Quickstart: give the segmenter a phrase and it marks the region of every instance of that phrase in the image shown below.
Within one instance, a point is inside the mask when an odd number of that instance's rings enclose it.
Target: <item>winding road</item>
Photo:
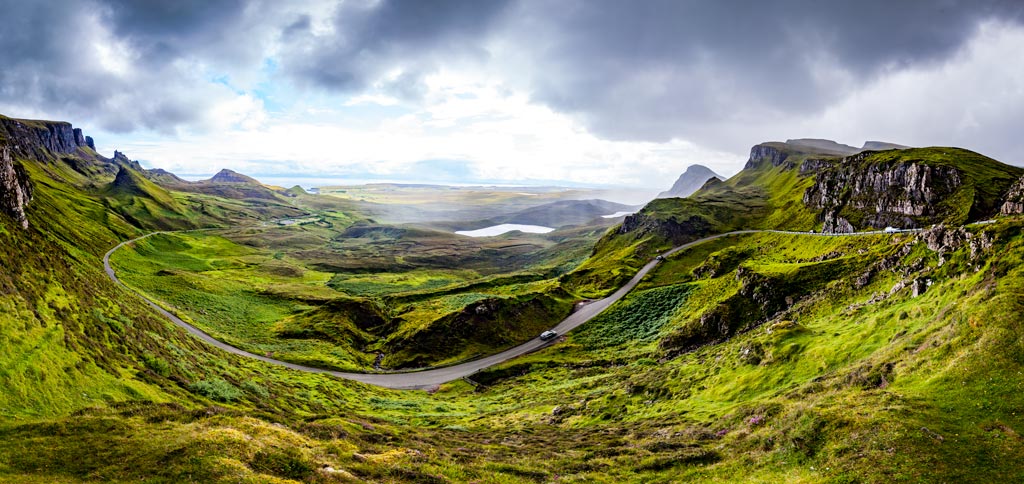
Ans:
[[[210,345],[231,353],[299,371],[329,375],[392,389],[419,389],[428,388],[471,375],[481,370],[551,345],[557,340],[542,341],[538,338],[493,355],[451,366],[398,373],[355,373],[330,370],[291,363],[248,352],[220,341],[185,321],[119,280],[109,261],[112,254],[124,246],[151,236],[169,232],[155,232],[120,243],[103,256],[104,269],[111,280],[143,299],[146,303],[173,323]],[[561,335],[589,321],[627,294],[661,261],[658,257],[643,266],[632,279],[608,297],[583,306],[551,329]],[[848,234],[834,234],[765,230],[741,230],[706,237],[675,247],[661,255],[665,257],[694,246],[726,236],[757,233],[772,233],[829,236],[871,235],[893,233],[885,231],[859,232]],[[906,229],[898,232],[917,232],[921,229]]]

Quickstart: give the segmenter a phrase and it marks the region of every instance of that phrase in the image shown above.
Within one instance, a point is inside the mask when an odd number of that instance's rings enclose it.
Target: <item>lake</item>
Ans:
[[[635,213],[635,211],[621,211],[612,214],[606,215],[602,215],[602,218],[615,218]]]
[[[534,225],[508,224],[501,224],[493,226],[469,231],[456,231],[455,234],[473,237],[484,237],[495,236],[514,231],[518,231],[526,233],[539,233],[537,234],[549,233],[555,229],[552,228]]]

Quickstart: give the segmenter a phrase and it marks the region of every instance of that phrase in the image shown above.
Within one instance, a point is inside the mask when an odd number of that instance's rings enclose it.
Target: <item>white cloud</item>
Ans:
[[[368,173],[400,179],[407,176],[413,165],[424,160],[451,160],[467,162],[476,180],[529,181],[563,180],[583,184],[642,186],[657,189],[666,189],[689,164],[701,162],[720,172],[732,172],[738,160],[736,155],[706,150],[680,139],[664,143],[602,140],[586,130],[571,117],[530,102],[525,94],[514,92],[496,82],[464,73],[445,72],[429,78],[423,107],[389,117],[367,126],[365,121],[345,122],[345,108],[337,109],[335,120],[320,118],[316,121],[267,119],[259,101],[243,95],[218,107],[215,117],[221,124],[234,126],[220,132],[155,143],[124,143],[118,148],[152,165],[184,173],[212,173],[224,166],[255,174],[310,173]],[[383,104],[378,94],[370,93],[346,100],[335,99],[336,106]]]

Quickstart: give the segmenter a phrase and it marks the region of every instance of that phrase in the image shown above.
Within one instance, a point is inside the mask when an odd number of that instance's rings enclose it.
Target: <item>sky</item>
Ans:
[[[5,25],[0,33],[0,113],[14,117],[70,121],[95,138],[99,152],[111,157],[115,148],[148,166],[198,178],[226,168],[257,176],[456,183],[553,184],[667,189],[688,164],[703,164],[726,176],[738,172],[754,143],[803,137],[826,138],[857,146],[870,139],[916,146],[963,146],[1011,164],[1024,164],[1024,2],[1013,0],[856,1],[530,0],[317,0],[282,2],[275,0],[0,0]]]

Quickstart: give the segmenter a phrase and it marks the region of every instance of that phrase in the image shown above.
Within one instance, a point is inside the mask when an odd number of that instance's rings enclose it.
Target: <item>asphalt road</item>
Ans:
[[[210,345],[231,353],[299,371],[324,374],[388,388],[401,389],[416,389],[427,388],[474,374],[481,370],[556,343],[557,339],[543,341],[537,338],[499,353],[482,358],[446,367],[406,372],[374,373],[358,373],[342,372],[306,366],[287,362],[248,352],[222,342],[193,326],[121,282],[109,262],[110,256],[123,246],[148,237],[167,232],[154,232],[119,244],[105,254],[103,261],[105,272],[113,281],[143,299],[146,303],[173,323]],[[642,267],[630,281],[608,297],[584,305],[553,328],[560,336],[592,319],[630,292],[661,260],[654,259]],[[863,232],[848,234],[827,234],[770,230],[741,230],[707,237],[676,247],[662,254],[667,257],[677,252],[708,241],[731,235],[758,233],[774,233],[828,236],[870,235],[890,233],[885,231]],[[920,229],[911,229],[900,232],[916,232]]]

